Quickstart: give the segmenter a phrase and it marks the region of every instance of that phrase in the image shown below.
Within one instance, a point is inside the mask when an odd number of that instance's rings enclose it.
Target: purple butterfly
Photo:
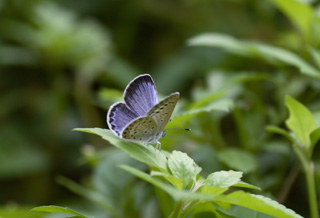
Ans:
[[[160,145],[159,139],[165,136],[166,132],[164,128],[169,121],[179,98],[179,93],[177,92],[171,94],[161,101],[159,102],[155,85],[152,77],[148,74],[143,74],[133,79],[127,86],[124,92],[124,102],[115,102],[110,108],[107,115],[107,122],[111,131],[122,139],[137,142],[144,144],[153,143]]]

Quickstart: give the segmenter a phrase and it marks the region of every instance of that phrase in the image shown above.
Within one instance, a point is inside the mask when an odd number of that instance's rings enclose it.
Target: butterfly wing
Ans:
[[[118,103],[113,104],[110,108],[107,115],[107,122],[109,127],[116,135],[120,136],[121,133],[125,126],[126,126],[131,122],[139,116],[137,115],[130,110],[125,103],[120,102],[116,102]]]
[[[150,75],[145,74],[137,77],[129,83],[124,92],[124,99],[125,103],[119,102],[112,105],[109,110],[107,116],[107,122],[111,130],[117,135],[127,140],[147,142],[157,142],[164,134],[164,128],[169,121],[177,102],[179,98],[179,93],[177,92],[173,93],[160,102],[158,100],[156,88]]]
[[[150,110],[147,114],[147,116],[152,118],[155,122],[158,129],[157,128],[157,132],[162,132],[167,123],[168,123],[173,112],[177,102],[179,98],[179,94],[180,93],[176,92],[171,94],[170,95],[161,101],[156,105],[152,108]]]
[[[145,116],[150,109],[155,105],[158,103],[158,98],[156,88],[153,80],[151,76],[147,74],[146,74],[139,76],[132,80],[127,86],[124,92],[124,100],[127,105],[131,111],[135,113],[139,116]]]
[[[158,135],[157,130],[157,125],[152,117],[140,117],[133,121],[127,126],[126,126],[121,134],[121,137],[128,140],[138,141],[149,142],[151,141]]]

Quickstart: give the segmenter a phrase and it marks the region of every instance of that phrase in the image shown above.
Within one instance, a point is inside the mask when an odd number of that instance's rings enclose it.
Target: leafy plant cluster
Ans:
[[[78,14],[90,15],[91,11],[103,8],[97,2],[90,7],[83,8],[78,2],[66,1],[63,8],[56,2],[35,0],[19,4],[15,1],[0,5],[0,10],[10,6],[13,11],[6,10],[0,21],[1,27],[9,27],[1,36],[0,62],[8,81],[5,86],[9,92],[0,99],[2,105],[7,105],[0,112],[5,125],[1,127],[0,139],[5,146],[0,147],[0,176],[6,179],[24,178],[35,173],[50,171],[48,151],[59,157],[51,164],[59,169],[57,174],[68,174],[65,167],[77,161],[67,161],[79,153],[75,145],[83,144],[81,163],[91,167],[90,177],[78,172],[82,184],[62,176],[57,178],[58,183],[84,198],[80,201],[61,198],[52,200],[56,189],[46,193],[50,198],[49,203],[69,207],[49,206],[35,207],[32,212],[19,206],[23,212],[12,212],[8,209],[0,210],[0,216],[8,218],[13,216],[48,217],[193,217],[299,217],[303,216],[315,218],[319,216],[319,187],[320,159],[317,144],[319,137],[319,90],[320,60],[318,35],[320,28],[317,5],[294,0],[280,0],[237,3],[222,3],[182,1],[181,4],[138,1],[139,6],[128,3],[117,12],[113,8],[118,3],[104,2],[107,13],[96,12],[95,17],[110,27],[110,33],[96,20],[81,20]],[[150,69],[160,94],[180,91],[182,95],[172,120],[166,128],[191,128],[192,132],[187,133],[171,129],[162,140],[162,151],[156,151],[150,146],[144,147],[117,139],[106,128],[104,117],[109,105],[122,99],[122,91],[128,81],[138,74],[147,72],[139,69]],[[101,141],[95,136],[85,140],[81,134],[69,133],[70,128],[99,126],[103,128],[81,128],[75,129],[101,136],[107,143]],[[23,78],[17,82],[15,72],[20,72],[21,67],[28,74],[29,80]],[[41,188],[44,181],[36,177],[25,184],[37,184]],[[22,111],[35,111],[37,119],[18,113]],[[222,19],[227,14],[234,14],[234,20]],[[14,99],[25,99],[29,106],[25,106]],[[177,40],[182,48],[176,50],[173,40]],[[153,32],[144,32],[153,25],[157,27]],[[103,16],[109,16],[119,23],[111,22]],[[21,88],[25,79],[31,84]],[[37,211],[60,213],[46,215]],[[151,23],[156,18],[165,23]],[[267,41],[263,44],[251,38]],[[250,6],[245,10],[241,9],[242,5]],[[104,87],[95,91],[92,87]],[[70,174],[75,175],[78,166]],[[47,201],[35,205],[47,205]],[[21,193],[24,198],[31,194]],[[231,26],[232,32],[224,29]],[[139,48],[143,40],[143,49]]]
[[[168,213],[172,207],[172,212],[163,215],[170,217],[197,217],[207,213],[215,217],[232,217],[237,216],[237,212],[226,212],[231,209],[231,205],[236,205],[276,217],[302,217],[293,211],[284,207],[277,202],[266,197],[259,195],[251,194],[240,190],[229,192],[232,187],[255,189],[259,190],[261,189],[240,180],[244,173],[237,171],[220,171],[209,174],[206,179],[200,176],[201,168],[185,153],[175,150],[171,153],[160,151],[155,151],[153,147],[149,145],[145,147],[137,144],[124,141],[113,135],[110,130],[96,128],[88,129],[74,129],[76,130],[95,134],[100,136],[122,150],[127,153],[133,158],[148,165],[152,171],[148,174],[141,170],[128,165],[117,165],[117,166],[139,178],[148,182],[166,194],[162,196],[161,200],[171,204],[166,203]],[[314,146],[320,138],[320,128],[316,128],[315,121],[310,111],[301,104],[290,97],[287,97],[286,103],[291,115],[287,121],[287,126],[292,132],[292,136],[286,130],[273,126],[268,127],[269,131],[273,131],[284,135],[292,141],[295,151],[303,165],[306,175],[310,202],[315,204],[310,207],[315,210],[313,216],[317,216],[316,194],[315,186],[313,162],[310,158]],[[89,217],[67,208],[63,208],[55,206],[44,206],[32,209],[38,211],[70,213],[82,218],[87,218]],[[64,181],[63,184],[83,195],[90,198],[84,190],[84,188],[80,188],[72,182],[68,185],[68,182]],[[112,209],[114,205],[104,205],[116,215],[117,212]],[[98,203],[97,196],[90,199]]]

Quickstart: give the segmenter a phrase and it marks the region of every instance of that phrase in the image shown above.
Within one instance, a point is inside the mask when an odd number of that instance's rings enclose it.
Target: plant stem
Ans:
[[[310,157],[309,159],[308,156],[298,145],[294,143],[294,149],[300,160],[304,169],[306,178],[308,193],[309,203],[311,218],[319,218],[319,216],[317,202],[316,190],[314,178],[314,165]]]
[[[182,210],[183,204],[183,202],[182,201],[178,201],[176,206],[174,210],[169,217],[170,218],[179,218]]]
[[[310,157],[302,149],[298,144],[294,143],[293,145],[295,152],[299,158],[301,162],[304,169],[306,178],[308,193],[309,203],[311,218],[319,218],[319,216],[317,202],[316,190],[314,178],[314,165]]]
[[[290,172],[286,177],[286,178],[282,187],[279,195],[278,198],[277,197],[279,203],[283,204],[286,200],[289,194],[292,189],[293,185],[296,180],[301,169],[301,165],[300,162],[297,161],[293,167],[290,171]]]
[[[308,192],[309,202],[311,217],[314,218],[319,218],[317,203],[316,191],[314,177],[314,166],[312,161],[310,161],[310,162],[308,165],[308,169],[305,169],[307,184]]]

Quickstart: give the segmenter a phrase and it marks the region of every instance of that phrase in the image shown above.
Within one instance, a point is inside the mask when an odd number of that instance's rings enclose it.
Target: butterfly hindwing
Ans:
[[[119,102],[114,104],[110,107],[110,108],[107,115],[107,122],[109,126],[110,129],[119,136],[123,128],[126,126],[131,122],[138,117],[138,116],[131,111],[127,106],[125,103]]]
[[[158,130],[158,131],[162,131],[166,125],[168,123],[173,112],[177,102],[179,98],[179,94],[180,93],[176,92],[171,94],[170,95],[161,101],[151,109],[150,110],[146,115],[152,118],[153,118],[157,126]]]
[[[148,111],[155,105],[158,103],[158,98],[156,88],[154,84],[153,80],[151,76],[147,74],[142,75],[137,77],[128,84],[124,92],[124,100],[128,107],[135,113],[140,116],[145,116]]]
[[[142,117],[138,118],[130,123],[129,125],[125,127],[121,135],[122,138],[129,140],[140,141],[144,141],[146,142],[153,138],[157,135],[157,126],[153,118],[146,116],[148,117]]]

